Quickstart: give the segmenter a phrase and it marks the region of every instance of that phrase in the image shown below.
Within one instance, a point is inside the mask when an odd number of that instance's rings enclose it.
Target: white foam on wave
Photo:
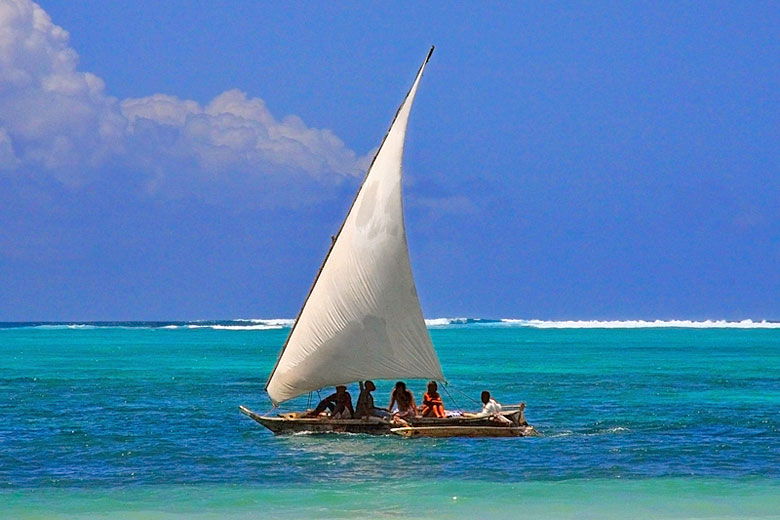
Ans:
[[[545,436],[550,438],[563,437],[568,437],[574,435],[574,432],[571,430],[564,430],[557,432],[546,435]]]
[[[192,329],[203,329],[205,328],[215,330],[228,330],[237,331],[260,330],[271,330],[284,328],[280,325],[269,325],[265,324],[245,325],[221,325],[217,324],[211,325],[197,325],[191,324],[186,327]]]
[[[623,329],[646,328],[683,328],[706,329],[723,328],[746,329],[780,329],[780,322],[760,321],[755,321],[748,319],[740,321],[714,320],[695,321],[691,320],[656,320],[652,321],[642,320],[608,320],[604,321],[594,320],[575,320],[553,321],[533,319],[529,320],[521,319],[501,319],[502,324],[545,329]]]
[[[242,318],[237,319],[227,320],[227,323],[201,323],[195,322],[185,325],[186,328],[193,329],[197,329],[206,328],[214,330],[249,331],[268,330],[276,330],[292,326],[295,320],[286,318],[258,319],[254,318],[250,319]]]
[[[425,319],[425,323],[428,328],[438,328],[470,326],[485,327],[522,327],[544,329],[624,329],[657,328],[718,329],[780,329],[780,321],[756,321],[749,319],[739,321],[717,320],[579,320],[552,320],[505,318],[500,320],[490,320],[474,318],[456,317],[454,318],[435,318]],[[205,320],[163,325],[143,325],[130,322],[125,324],[67,323],[29,324],[31,328],[49,329],[84,330],[103,328],[125,328],[138,329],[142,328],[177,329],[202,329],[248,331],[276,330],[291,327],[295,320],[287,318],[275,318],[271,319],[241,319],[229,320],[219,323],[209,322]]]
[[[246,320],[253,323],[258,324],[262,324],[266,325],[284,327],[288,327],[292,326],[295,320],[287,318],[277,318],[273,319],[256,319]],[[235,321],[240,321],[239,319]]]
[[[238,319],[226,320],[230,322],[241,323],[249,323],[257,325],[264,325],[284,327],[288,327],[292,326],[295,320],[288,318],[236,318]]]
[[[424,320],[427,327],[439,327],[446,326],[451,324],[451,320],[447,318],[434,318],[432,319],[426,319]]]
[[[470,318],[460,317],[455,318],[433,318],[424,320],[427,327],[442,327],[450,325],[467,324]]]
[[[89,330],[98,328],[97,326],[86,324],[70,323],[72,324],[50,324],[36,325],[29,328],[56,330]]]
[[[616,427],[612,427],[604,429],[600,429],[586,433],[582,433],[582,435],[587,436],[597,436],[609,434],[619,434],[626,433],[631,431],[630,429],[625,427],[618,426]]]

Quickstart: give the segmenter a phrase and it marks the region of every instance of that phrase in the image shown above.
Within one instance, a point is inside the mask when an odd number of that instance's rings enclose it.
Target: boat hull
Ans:
[[[386,435],[393,425],[381,420],[339,419],[310,418],[296,417],[292,414],[274,417],[262,416],[243,406],[239,406],[240,411],[268,429],[276,435],[303,433],[349,433],[379,435]]]
[[[296,414],[285,414],[275,417],[263,416],[256,413],[243,406],[239,406],[240,411],[277,435],[304,433],[320,434],[327,433],[345,433],[379,435],[391,435],[393,429],[398,429],[398,424],[377,418],[359,419],[303,418]],[[504,430],[523,428],[534,430],[526,425],[521,410],[502,413],[512,423],[505,425],[492,418],[460,417],[436,418],[419,417],[409,421],[410,425],[415,428],[461,428],[461,430],[452,430],[453,434],[457,431],[467,432],[468,428],[490,428]],[[460,436],[458,435],[438,435],[443,436]],[[515,434],[502,436],[519,436]]]
[[[426,437],[433,438],[466,437],[474,438],[491,437],[521,437],[537,435],[536,431],[531,426],[416,426],[409,427],[393,428],[389,431],[393,434],[408,438]]]

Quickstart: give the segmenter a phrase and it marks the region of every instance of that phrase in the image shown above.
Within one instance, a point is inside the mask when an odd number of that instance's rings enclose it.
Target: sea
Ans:
[[[590,321],[496,320],[459,318],[427,321],[448,384],[439,386],[448,410],[479,410],[479,393],[486,388],[502,404],[526,403],[526,418],[541,433],[537,438],[411,439],[344,434],[275,436],[237,410],[241,404],[263,414],[273,409],[263,387],[291,326],[290,320],[239,320],[182,322],[0,323],[0,519],[145,519],[364,518],[737,519],[780,519],[780,323],[754,321]],[[282,411],[301,410],[318,398],[317,393],[283,404]],[[376,403],[387,402],[393,381],[377,381]],[[406,382],[420,399],[426,381]]]

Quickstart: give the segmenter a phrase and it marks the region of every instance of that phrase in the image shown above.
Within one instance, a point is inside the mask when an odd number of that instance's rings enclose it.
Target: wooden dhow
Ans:
[[[426,66],[433,51],[431,47],[370,165],[353,202],[338,232],[335,236],[268,379],[265,389],[274,406],[299,396],[324,388],[367,380],[401,380],[418,379],[446,382],[424,320],[412,273],[404,223],[402,195],[402,163],[405,135],[411,108]],[[264,417],[241,405],[240,411],[276,434],[338,432],[372,434],[389,434],[399,423],[374,417],[364,419],[308,418],[296,412]],[[506,420],[488,417],[415,418],[408,421],[411,431],[399,430],[391,433],[419,437],[421,431],[446,436],[501,432],[514,435],[527,425],[521,409],[503,413]],[[457,428],[442,432],[440,428]]]
[[[309,433],[344,433],[378,435],[396,434],[406,437],[450,437],[457,436],[476,437],[527,436],[536,435],[534,428],[528,425],[521,410],[502,411],[502,415],[509,423],[501,421],[493,417],[476,417],[456,416],[443,418],[419,417],[408,420],[409,427],[402,427],[390,420],[373,417],[362,419],[336,419],[328,417],[303,417],[302,413],[283,413],[273,417],[260,415],[241,405],[240,411],[277,435]]]

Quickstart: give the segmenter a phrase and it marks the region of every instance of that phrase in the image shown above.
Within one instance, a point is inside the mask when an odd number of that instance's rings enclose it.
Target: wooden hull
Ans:
[[[537,435],[536,431],[530,426],[521,427],[515,426],[411,426],[413,427],[392,428],[389,432],[407,438],[425,437],[436,438],[461,437],[520,437]]]
[[[276,435],[302,433],[311,433],[315,434],[328,433],[349,433],[379,435],[388,434],[392,425],[388,422],[378,420],[306,418],[284,416],[274,417],[262,416],[253,412],[246,407],[240,406],[240,411],[271,431]]]
[[[379,418],[361,419],[304,418],[293,414],[286,414],[276,417],[262,416],[243,406],[239,406],[240,411],[277,435],[304,433],[320,434],[327,433],[345,433],[379,435],[388,435],[400,425]],[[490,418],[455,417],[445,418],[426,418],[420,417],[409,421],[412,427],[461,428],[465,431],[470,428],[480,427],[507,430],[514,429],[509,426],[505,426]],[[512,411],[502,414],[512,422],[512,427],[518,428],[524,421],[521,411]]]

